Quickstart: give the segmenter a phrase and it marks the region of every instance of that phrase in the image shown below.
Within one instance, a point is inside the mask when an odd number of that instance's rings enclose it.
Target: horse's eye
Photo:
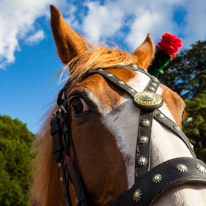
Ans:
[[[79,114],[83,112],[88,111],[88,106],[82,98],[81,98],[76,97],[72,99],[70,103],[70,105],[72,109],[72,111],[76,113],[77,114]]]

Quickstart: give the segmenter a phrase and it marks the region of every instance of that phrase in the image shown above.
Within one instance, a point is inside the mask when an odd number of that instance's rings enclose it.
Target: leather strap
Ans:
[[[138,177],[149,171],[150,167],[150,147],[151,131],[153,116],[153,111],[147,110],[141,110],[139,119],[140,123],[138,128],[137,139],[136,153],[135,160],[135,182],[136,182]],[[147,124],[143,122],[148,121],[148,124]]]
[[[186,157],[182,158],[178,158],[167,161],[151,169],[149,172],[138,178],[138,183],[135,184],[131,189],[127,191],[116,200],[109,205],[112,206],[123,206],[127,205],[134,206],[147,206],[158,197],[162,193],[170,188],[180,185],[188,183],[202,183],[206,184],[206,169],[202,169],[206,167],[205,163],[198,159]]]
[[[128,94],[133,98],[134,98],[134,97],[137,92],[137,91],[125,83],[120,79],[113,74],[107,71],[102,69],[98,69],[98,70],[92,72],[92,74],[100,74],[102,76],[107,80],[122,90]]]
[[[57,115],[54,115],[51,120],[50,122],[51,128],[52,144],[53,142],[52,147],[53,145],[52,152],[53,150],[53,155],[55,162],[58,162],[59,161],[62,154],[63,147],[62,140],[62,133],[60,123],[59,117],[58,119]]]
[[[79,202],[78,201],[78,206],[87,206],[86,197],[83,187],[82,181],[81,178],[77,164],[75,152],[71,135],[71,132],[69,119],[65,107],[66,109],[66,100],[64,100],[64,103],[61,107],[54,115],[50,122],[51,126],[51,132],[53,143],[53,152],[54,160],[58,163],[59,171],[60,175],[61,173],[61,177],[60,179],[63,184],[63,188],[65,199],[65,203],[67,206],[71,206],[71,203],[69,191],[69,181],[71,181],[74,186],[75,192],[78,198]],[[71,160],[70,151],[72,152],[73,160]],[[62,142],[62,138],[63,136],[63,140]],[[64,143],[64,148],[63,146]]]
[[[63,127],[65,143],[66,143],[65,148],[67,148],[65,151],[65,157],[67,168],[68,168],[68,172],[67,176],[69,177],[71,181],[74,186],[75,192],[78,198],[78,206],[87,206],[86,197],[83,186],[82,181],[79,170],[77,164],[76,156],[74,147],[71,134],[70,124],[69,119],[67,113],[65,113],[66,109],[64,110],[62,110],[60,114],[61,120]],[[66,108],[66,98],[64,101],[64,108]],[[71,160],[70,152],[71,150],[72,154],[73,160]]]
[[[151,131],[153,119],[153,110],[155,109],[150,110],[142,108],[140,112],[139,123],[137,137],[136,153],[135,158],[135,182],[137,182],[138,177],[144,174],[150,170],[150,150],[151,146],[150,143],[151,135]],[[159,81],[155,79],[151,78],[144,90],[145,91],[156,92],[158,88],[159,84]]]
[[[193,157],[197,157],[196,156],[195,154],[192,146],[188,139],[181,129],[170,119],[165,115],[158,109],[154,111],[154,119],[171,131],[176,135],[183,141],[190,151]]]

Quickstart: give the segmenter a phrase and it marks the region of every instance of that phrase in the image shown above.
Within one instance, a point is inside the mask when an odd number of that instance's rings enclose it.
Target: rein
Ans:
[[[135,65],[129,65],[127,66],[117,66],[111,68],[126,68],[141,72],[148,76],[150,80],[148,84],[142,92],[138,92],[120,79],[111,73],[102,69],[99,69],[88,74],[89,75],[98,74],[105,78],[108,81],[128,94],[134,101],[134,105],[140,109],[140,118],[137,136],[137,141],[135,159],[135,184],[127,191],[116,200],[109,205],[112,206],[123,206],[127,205],[136,206],[146,206],[150,204],[161,194],[170,188],[183,184],[195,182],[196,183],[206,183],[206,166],[204,162],[196,158],[191,144],[186,136],[179,127],[159,110],[163,103],[161,96],[156,93],[160,83],[156,78],[143,69]],[[55,112],[51,121],[51,132],[53,143],[53,153],[54,159],[58,166],[61,177],[60,179],[63,185],[63,189],[65,198],[65,203],[67,206],[71,206],[71,200],[69,190],[69,182],[73,184],[78,200],[78,206],[88,206],[88,201],[77,164],[75,150],[72,139],[69,115],[67,114],[65,92],[70,85],[66,84],[63,89],[59,92],[57,103],[59,107],[59,111]],[[151,131],[153,118],[172,132],[185,143],[193,157],[184,157],[172,159],[162,163],[151,169],[150,167]]]

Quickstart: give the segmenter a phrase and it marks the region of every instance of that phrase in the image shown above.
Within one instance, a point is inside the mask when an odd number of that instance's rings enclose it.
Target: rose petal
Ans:
[[[176,54],[183,45],[182,43],[182,39],[176,37],[176,36],[169,33],[166,33],[162,35],[162,39],[160,41],[156,46],[156,47],[158,50],[162,50],[166,52],[171,58],[174,58],[175,56],[175,52]]]

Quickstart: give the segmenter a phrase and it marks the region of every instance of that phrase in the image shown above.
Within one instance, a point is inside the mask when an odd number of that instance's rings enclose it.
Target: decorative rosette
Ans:
[[[157,43],[155,51],[155,56],[153,60],[151,65],[148,68],[148,72],[156,77],[158,77],[159,74],[164,74],[163,69],[169,62],[171,60],[175,57],[175,53],[178,53],[180,48],[183,46],[182,41],[182,39],[178,38],[175,36],[169,33],[166,33],[162,35],[162,39]]]

